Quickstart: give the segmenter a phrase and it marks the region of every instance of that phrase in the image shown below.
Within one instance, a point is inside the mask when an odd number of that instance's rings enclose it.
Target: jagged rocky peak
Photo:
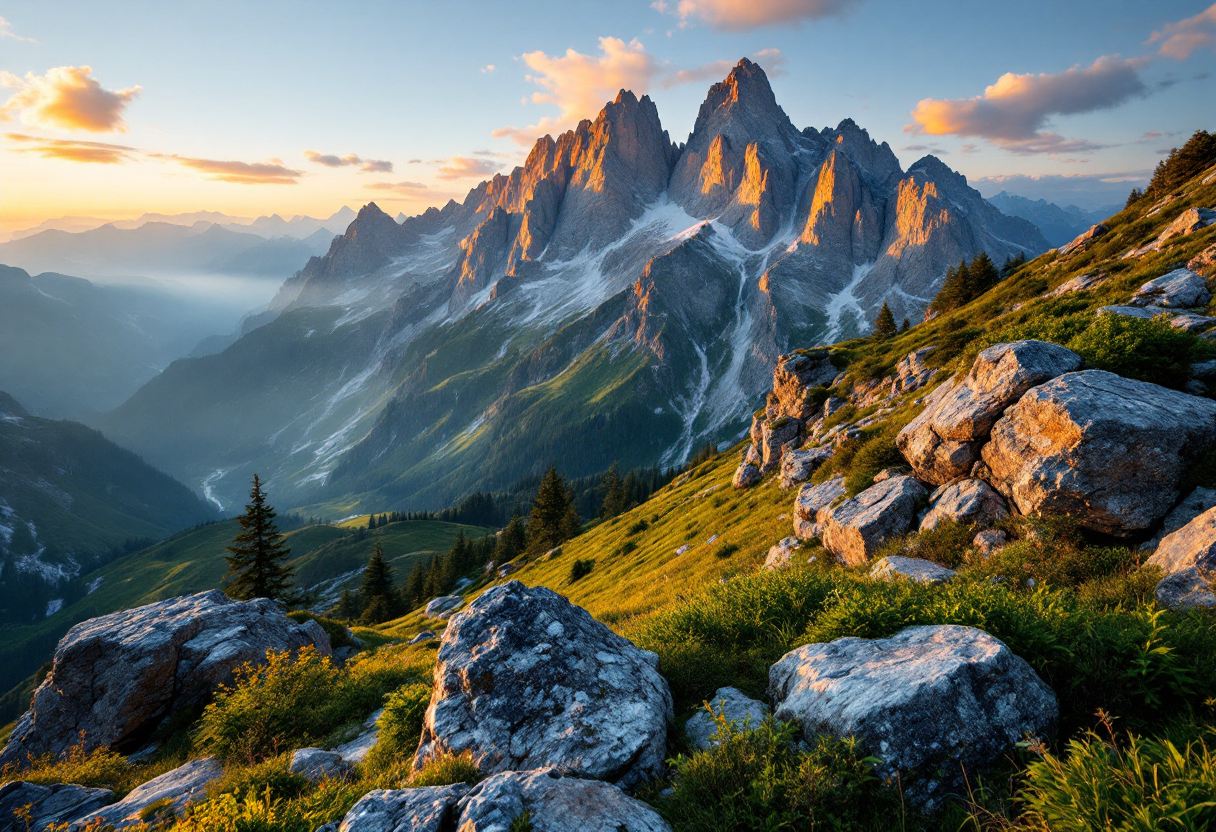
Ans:
[[[849,157],[862,171],[865,176],[879,186],[886,185],[903,174],[899,162],[887,142],[878,143],[873,140],[865,129],[861,128],[850,118],[845,118],[835,129],[825,128],[817,137],[830,143],[837,150]]]

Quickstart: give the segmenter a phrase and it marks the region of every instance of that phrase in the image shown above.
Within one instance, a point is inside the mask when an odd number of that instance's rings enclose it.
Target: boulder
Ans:
[[[908,796],[917,804],[932,805],[943,791],[963,784],[964,772],[972,777],[1028,734],[1042,736],[1053,730],[1058,714],[1057,698],[1031,667],[999,640],[976,628],[952,625],[909,627],[891,638],[871,640],[850,637],[823,644],[804,645],[785,655],[770,670],[768,692],[778,719],[796,721],[807,735],[856,736],[865,751],[881,759],[878,771],[884,778],[916,771],[920,779],[903,779]]]
[[[462,783],[456,785],[390,790],[373,790],[362,797],[347,813],[338,828],[342,832],[446,832],[456,828],[458,803],[469,791],[469,786]]]
[[[762,429],[762,437],[760,449],[762,455],[761,474],[766,474],[776,469],[779,465],[782,457],[788,449],[799,447],[803,436],[803,423],[795,418],[782,417],[775,421],[765,423]]]
[[[12,781],[0,784],[0,832],[42,832],[52,825],[58,826],[75,820],[113,802],[114,794],[109,789],[91,788],[70,784],[39,785],[26,782]],[[28,821],[18,816],[19,810],[27,813]]]
[[[1172,510],[1166,517],[1154,538],[1142,545],[1141,549],[1156,549],[1165,537],[1186,525],[1209,509],[1216,507],[1216,489],[1197,487]]]
[[[1134,306],[1107,306],[1098,308],[1097,314],[1113,314],[1150,320],[1164,315],[1166,322],[1175,328],[1190,332],[1203,332],[1216,326],[1216,319],[1193,313],[1154,305],[1142,307]]]
[[[1192,363],[1189,368],[1190,375],[1194,378],[1209,381],[1216,380],[1216,359]]]
[[[428,602],[425,608],[425,615],[429,618],[444,620],[450,618],[463,603],[464,599],[460,596],[453,595],[435,597]]]
[[[342,777],[349,771],[349,766],[339,753],[318,748],[301,748],[293,752],[290,764],[290,771],[303,776],[312,781]]]
[[[1206,569],[1188,568],[1167,576],[1159,582],[1155,590],[1155,598],[1160,605],[1171,609],[1180,610],[1216,607],[1216,594],[1212,586],[1213,572]]]
[[[1095,240],[1108,232],[1108,227],[1100,223],[1093,226],[1085,232],[1079,235],[1070,242],[1058,250],[1058,254],[1066,256],[1078,251],[1081,251],[1089,247]]]
[[[809,420],[818,409],[812,389],[817,386],[829,384],[837,374],[825,349],[812,352],[779,357],[774,370],[771,397],[770,417],[786,416],[803,421]]]
[[[854,565],[866,562],[883,543],[908,531],[915,525],[918,510],[925,502],[927,494],[920,482],[909,476],[895,476],[874,485],[834,508],[825,508],[819,511],[817,519],[823,546],[847,564]]]
[[[822,418],[827,419],[847,405],[848,401],[843,398],[833,396],[829,396],[824,403],[822,413]]]
[[[876,562],[868,574],[871,579],[888,581],[898,579],[908,580],[916,583],[931,584],[945,583],[955,576],[955,571],[928,560],[898,556],[887,556]]]
[[[516,829],[526,828],[534,832],[670,832],[670,827],[650,806],[625,794],[619,787],[605,782],[575,778],[551,767],[538,770],[505,772],[493,775],[475,786],[459,803],[459,832],[511,832]],[[527,828],[515,823],[525,812],[528,818]]]
[[[416,764],[419,768],[438,753],[471,751],[481,770],[487,773],[555,766],[576,774],[633,786],[662,772],[668,727],[673,717],[670,689],[657,669],[658,657],[633,645],[552,590],[511,581],[486,592],[449,622],[438,650],[431,701],[426,711]]]
[[[1095,274],[1085,274],[1074,277],[1047,293],[1047,297],[1054,297],[1087,290],[1104,280],[1107,275],[1102,272]]]
[[[1180,528],[1165,536],[1147,563],[1161,569],[1167,576],[1191,568],[1206,570],[1216,569],[1216,508],[1210,508]]]
[[[795,536],[787,537],[770,547],[763,568],[770,570],[782,568],[789,566],[794,553],[801,545],[801,541]]]
[[[736,471],[732,480],[733,487],[737,489],[744,489],[752,486],[758,483],[762,477],[760,470],[756,465],[746,463],[740,465]]]
[[[436,640],[437,636],[431,630],[422,630],[407,643],[410,645],[414,645],[428,641]]]
[[[52,671],[34,693],[31,708],[18,722],[0,759],[0,765],[25,762],[27,756],[58,752],[82,742],[87,751],[104,745],[125,753],[136,750],[166,716],[206,703],[218,685],[232,681],[234,669],[247,662],[264,662],[267,651],[286,651],[311,646],[327,657],[331,652],[327,636],[314,620],[298,623],[287,617],[280,606],[268,599],[239,602],[217,590],[178,598],[91,619],[72,627],[59,643],[54,653]]]
[[[140,816],[153,804],[163,804],[160,814],[179,816],[190,803],[206,799],[207,784],[223,775],[223,765],[217,758],[209,757],[190,761],[137,787],[122,800],[79,818],[71,826],[72,830],[111,826],[119,830],[145,823],[149,819]]]
[[[981,555],[985,558],[1008,545],[1009,539],[1008,535],[1005,531],[998,529],[987,529],[977,533],[973,539],[972,544]]]
[[[930,509],[920,523],[920,531],[932,529],[941,521],[948,518],[964,525],[971,525],[983,528],[991,526],[1009,514],[1004,498],[985,482],[977,479],[962,479],[938,488],[929,498]]]
[[[1135,307],[1157,306],[1169,309],[1204,306],[1210,301],[1212,296],[1203,277],[1186,268],[1179,268],[1142,285],[1135,293],[1128,305]]]
[[[378,721],[384,710],[379,708],[365,720],[358,735],[353,739],[332,749],[345,762],[350,764],[361,763],[373,747],[377,744],[379,731]]]
[[[1159,522],[1177,502],[1180,479],[1192,460],[1216,443],[1216,402],[1096,369],[1063,375],[1027,392],[997,423],[982,454],[992,485],[1015,504],[1021,514],[1039,516],[1071,516],[1084,528],[1103,533],[1124,536],[1142,532]]]
[[[724,687],[717,690],[711,699],[686,722],[685,731],[689,746],[695,750],[707,750],[717,745],[716,735],[718,730],[718,726],[715,716],[721,715],[736,729],[757,728],[769,713],[769,709],[764,703],[747,697],[744,693],[733,687]]]
[[[1175,237],[1184,236],[1216,223],[1216,210],[1199,207],[1193,207],[1184,211],[1168,226],[1161,233],[1156,240],[1156,247]]]
[[[927,400],[925,410],[902,430],[897,438],[897,446],[918,477],[935,485],[941,485],[969,474],[993,425],[1005,410],[1029,389],[1050,379],[1079,368],[1083,362],[1079,355],[1063,347],[1041,341],[1026,340],[992,346],[980,352],[967,375],[959,383]]]
[[[834,455],[834,449],[820,447],[811,449],[799,450],[791,449],[786,451],[781,460],[779,475],[779,482],[782,489],[789,489],[808,480],[817,468]]]
[[[906,355],[896,364],[893,391],[897,394],[903,394],[915,391],[925,386],[934,376],[936,370],[927,367],[924,363],[924,358],[937,348],[933,345],[929,345]]]
[[[1187,268],[1199,273],[1211,275],[1213,271],[1216,271],[1216,243],[1210,245],[1197,255],[1187,262]]]

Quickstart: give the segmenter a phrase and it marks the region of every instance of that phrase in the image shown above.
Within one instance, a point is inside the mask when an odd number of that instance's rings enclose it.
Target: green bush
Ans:
[[[317,615],[307,610],[295,610],[286,614],[292,619],[301,623],[310,620],[316,621],[321,627],[329,638],[330,644],[333,649],[344,647],[354,647],[354,642],[346,625],[337,620]]]
[[[722,559],[725,559],[730,557],[740,549],[739,545],[732,543],[724,543],[717,547],[714,553],[715,557]]]
[[[649,522],[643,518],[630,525],[627,529],[627,535],[635,535],[645,531],[649,528]]]
[[[466,751],[460,754],[443,753],[427,761],[425,765],[411,776],[409,786],[413,788],[432,786],[445,786],[463,782],[471,785],[477,783],[483,776],[473,759],[472,752]]]
[[[282,797],[296,798],[310,787],[310,781],[305,777],[290,771],[291,753],[286,753],[249,766],[227,766],[223,775],[209,784],[207,789],[208,797],[217,797],[223,794],[243,795],[250,794],[263,794],[269,788],[273,794]]]
[[[286,798],[275,794],[271,787],[259,792],[251,790],[242,796],[226,793],[188,807],[186,814],[173,828],[174,832],[310,832],[325,824],[339,821],[368,789],[363,785],[340,780],[323,780],[314,788],[297,798]]]
[[[11,763],[0,769],[0,783],[13,780],[19,780],[42,785],[69,783],[90,787],[111,789],[121,796],[138,785],[172,768],[179,761],[171,760],[151,765],[132,765],[122,755],[103,747],[86,751],[83,741],[59,754],[50,752],[38,757],[29,758],[27,767]]]
[[[568,579],[568,583],[574,583],[591,573],[596,562],[592,559],[577,559],[571,563]]]
[[[937,523],[933,528],[901,538],[891,540],[880,548],[875,557],[899,556],[917,558],[931,561],[952,568],[957,568],[965,562],[976,532],[971,526],[960,524],[952,518],[946,518]]]
[[[402,687],[391,693],[385,699],[383,712],[377,721],[379,731],[377,744],[369,751],[364,763],[366,769],[370,772],[381,773],[411,763],[422,733],[423,718],[431,696],[431,686],[424,683],[416,683]]]

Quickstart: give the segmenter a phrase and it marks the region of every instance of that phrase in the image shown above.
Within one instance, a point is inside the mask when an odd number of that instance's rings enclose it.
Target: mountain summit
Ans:
[[[556,462],[572,476],[602,469],[616,459],[627,466],[681,461],[699,444],[737,436],[765,389],[777,356],[791,348],[864,334],[884,301],[900,317],[919,319],[949,267],[984,250],[996,261],[1048,248],[1031,223],[1003,215],[944,164],[930,155],[904,171],[890,148],[847,119],[834,128],[798,130],[778,104],[762,67],[745,59],[711,89],[683,146],[672,143],[650,98],[624,90],[595,117],[558,136],[538,139],[523,166],[479,184],[463,199],[397,223],[371,203],[328,250],[285,283],[273,306],[279,318],[245,335],[221,355],[177,362],[104,421],[107,428],[167,469],[235,499],[252,469],[277,476],[276,490],[290,501],[438,505],[474,488],[499,486]],[[234,383],[251,361],[272,375],[274,384]]]

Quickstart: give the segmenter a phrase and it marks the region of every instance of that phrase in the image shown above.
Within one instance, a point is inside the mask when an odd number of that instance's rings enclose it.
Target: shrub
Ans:
[[[430,699],[431,687],[424,683],[415,683],[398,689],[386,696],[383,712],[377,721],[379,731],[377,743],[369,752],[364,763],[366,769],[371,772],[384,772],[411,761],[420,740],[424,715]]]
[[[354,642],[346,625],[337,620],[317,615],[307,610],[295,610],[286,614],[295,621],[302,623],[309,620],[314,620],[319,624],[329,638],[330,644],[333,649],[344,647],[354,647]]]
[[[249,766],[228,766],[222,776],[208,785],[207,792],[210,797],[217,797],[223,794],[243,795],[248,794],[263,794],[268,789],[278,796],[297,797],[309,788],[311,782],[305,777],[290,771],[291,754],[283,754]]]
[[[739,545],[732,543],[725,543],[718,546],[714,553],[716,558],[725,559],[730,557],[740,549]]]
[[[410,778],[409,785],[413,788],[450,785],[463,782],[471,785],[477,783],[483,776],[476,764],[470,751],[466,751],[460,754],[443,753],[431,759]]]
[[[638,534],[645,531],[649,528],[649,524],[647,520],[643,518],[630,525],[627,529],[627,534],[632,535]]]
[[[571,563],[568,580],[569,583],[573,583],[588,575],[592,572],[595,562],[593,559],[577,559]]]
[[[638,549],[638,545],[636,541],[632,540],[627,540],[618,548],[617,553],[619,555],[627,555]]]
[[[939,522],[931,529],[890,541],[882,546],[875,557],[902,556],[928,560],[952,568],[956,568],[963,564],[975,535],[975,529],[970,526],[961,524],[949,517]]]
[[[0,783],[12,780],[19,780],[42,785],[69,783],[90,787],[111,789],[121,796],[138,785],[174,767],[175,761],[171,760],[155,765],[132,765],[121,755],[104,747],[86,751],[83,740],[60,754],[52,752],[28,759],[28,767],[11,763],[0,769]]]
[[[274,794],[273,788],[266,788],[259,792],[251,790],[241,796],[228,793],[194,804],[186,810],[186,814],[173,828],[175,832],[309,832],[326,824],[340,821],[354,804],[367,790],[366,786],[341,780],[323,780],[316,787],[297,798],[286,798]]]

